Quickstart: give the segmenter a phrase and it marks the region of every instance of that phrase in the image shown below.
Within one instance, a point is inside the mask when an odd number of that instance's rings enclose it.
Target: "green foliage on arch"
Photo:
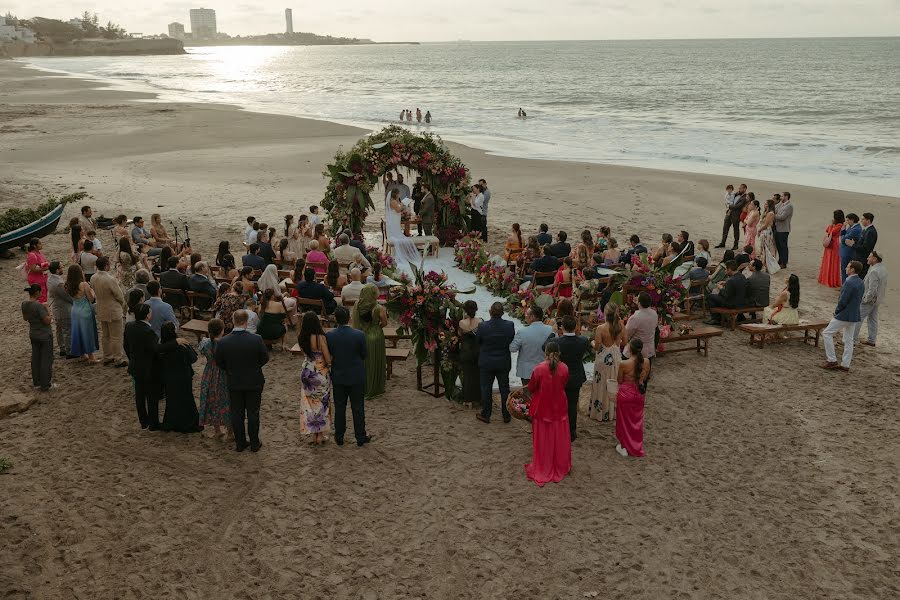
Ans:
[[[466,197],[470,188],[470,174],[468,168],[456,157],[452,155],[439,137],[428,133],[419,135],[399,126],[389,126],[380,131],[360,140],[348,151],[337,151],[333,162],[323,174],[329,181],[321,206],[330,214],[333,232],[346,226],[354,232],[361,232],[368,212],[377,208],[371,197],[385,172],[403,167],[416,171],[429,186],[436,201],[436,234],[443,245],[453,245],[468,229]],[[381,194],[376,194],[380,205]]]

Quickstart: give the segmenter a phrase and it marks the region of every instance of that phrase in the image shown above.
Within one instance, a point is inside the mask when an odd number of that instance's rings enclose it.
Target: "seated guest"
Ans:
[[[798,312],[800,292],[799,280],[798,276],[794,274],[789,274],[785,280],[785,286],[772,303],[763,310],[763,323],[783,325],[794,325],[799,324],[799,312]]]
[[[361,280],[361,272],[358,268],[354,268],[349,272],[350,282],[341,289],[341,303],[343,306],[347,306],[358,301],[361,292],[364,286]],[[380,272],[380,264],[379,267],[379,274]]]
[[[751,261],[749,268],[751,274],[747,279],[747,306],[762,307],[768,306],[770,293],[770,273],[763,271],[763,263],[758,259]],[[755,319],[755,313],[751,313],[751,317]]]
[[[210,277],[208,264],[204,261],[199,261],[194,266],[194,271],[189,280],[189,289],[194,292],[206,294],[213,299],[216,297],[217,293],[216,287]],[[208,302],[204,302],[205,305],[211,305],[212,299]]]
[[[287,310],[289,320],[293,325],[297,320],[296,310],[297,306],[296,300],[292,297],[284,298],[283,287],[285,287],[283,283],[279,281],[278,268],[273,264],[267,266],[260,278],[256,283],[258,291],[263,294],[268,290],[272,291],[276,300],[280,300]]]
[[[350,230],[345,230],[345,232],[350,238],[349,244],[350,246],[359,250],[363,258],[367,261],[369,260],[367,255],[368,251],[364,242],[362,238],[362,233],[358,234],[359,239],[354,238],[354,236],[348,231]]]
[[[532,273],[555,273],[561,264],[558,258],[553,255],[550,245],[544,245],[542,252],[542,256],[533,261],[531,268]],[[554,281],[553,277],[544,276],[536,279],[532,282],[534,286],[549,286],[553,285]]]
[[[689,234],[686,230],[681,230],[676,237],[676,242],[681,246],[684,251],[684,256],[694,256],[695,251],[695,247],[693,242],[689,240]]]
[[[694,264],[688,272],[683,276],[685,287],[689,287],[691,281],[699,281],[708,279],[710,275],[707,269],[707,259],[701,256],[696,259]]]
[[[331,249],[331,241],[325,233],[325,227],[324,223],[320,223],[315,226],[313,239],[318,242],[319,250],[327,254]]]
[[[221,277],[232,281],[239,276],[240,272],[236,269],[234,256],[230,254],[225,254],[221,259],[219,272]]]
[[[157,213],[151,215],[150,237],[155,241],[155,245],[159,247],[166,246],[170,246],[174,247],[175,243],[169,236],[162,222],[161,215]]]
[[[160,274],[159,279],[159,283],[163,288],[180,290],[184,292],[190,291],[189,279],[186,275],[178,270],[179,259],[173,256],[169,260],[169,268]],[[180,308],[186,305],[185,298],[179,295],[170,297],[170,302],[174,308]]]
[[[191,276],[195,271],[195,265],[202,260],[202,255],[198,252],[192,252],[189,257],[186,270],[184,271],[186,275]]]
[[[233,316],[234,312],[243,309],[245,301],[242,295],[243,288],[238,284],[233,288],[229,283],[223,283],[219,286],[218,295],[212,307],[212,311],[216,317],[222,321],[226,332],[230,332],[233,327]]]
[[[307,266],[311,266],[316,273],[326,273],[329,260],[328,256],[321,250],[319,244],[316,240],[312,240],[309,244],[309,250],[305,258]]]
[[[726,275],[727,279],[716,284],[719,290],[719,294],[709,294],[707,298],[707,305],[710,309],[715,308],[740,308],[746,306],[747,298],[747,278],[738,272],[736,262],[732,260],[726,263]],[[712,314],[711,319],[705,322],[709,325],[721,325],[721,315]]]
[[[148,231],[144,227],[144,219],[140,216],[135,216],[132,221],[133,223],[133,228],[131,232],[132,244],[142,253],[147,253],[149,248],[155,247],[155,242]]]
[[[329,263],[324,282],[333,292],[338,293],[348,282],[347,276],[342,274],[341,274],[338,260],[331,260]]]
[[[596,242],[597,251],[602,253],[609,248],[609,240],[611,236],[611,229],[607,226],[602,226],[598,234]]]
[[[538,244],[542,247],[547,245],[552,244],[553,240],[551,235],[548,233],[549,229],[548,224],[542,223],[539,228],[539,232],[536,237]]]
[[[343,233],[338,238],[338,245],[333,252],[334,258],[340,263],[355,263],[363,265],[367,271],[371,271],[372,265],[360,250],[350,244],[351,240],[349,234]]]
[[[296,260],[297,257],[295,253],[289,250],[290,239],[285,237],[280,240],[276,252],[276,259],[289,264]]]
[[[673,262],[681,253],[682,249],[681,245],[677,242],[674,241],[669,244],[666,255],[662,261],[661,266],[667,266]]]
[[[694,257],[695,263],[701,257],[705,258],[708,266],[711,263],[712,259],[709,249],[709,241],[705,239],[701,239],[697,241],[696,246],[694,250]]]
[[[725,280],[727,276],[726,265],[729,261],[734,261],[735,255],[732,249],[725,250],[721,261],[713,272],[709,279],[708,291],[716,289],[717,284]]]
[[[95,230],[89,230],[86,235],[86,239],[92,243],[93,249],[95,252],[102,255],[102,242],[98,239]],[[115,248],[112,249],[115,250]],[[112,253],[115,254],[115,252]]]
[[[540,257],[541,253],[541,247],[538,242],[537,236],[530,236],[527,241],[524,251],[519,255],[518,268],[520,271],[524,269],[526,265],[530,267],[533,261]]]
[[[147,284],[147,289],[151,297],[146,303],[151,308],[150,323],[151,328],[156,335],[158,340],[161,334],[161,328],[164,323],[173,323],[178,327],[178,320],[171,305],[165,302],[161,297],[161,286],[159,282],[152,281]]]
[[[230,243],[226,240],[222,240],[224,241],[220,241],[217,252],[215,262],[215,266],[219,267],[223,266],[222,263],[225,255],[230,254]]]
[[[668,255],[670,246],[673,241],[673,235],[666,233],[662,235],[660,247],[659,245],[653,252],[650,259],[656,264],[660,264],[667,255]]]
[[[751,261],[751,257],[753,253],[753,246],[748,245],[743,248],[742,252],[736,255],[734,259],[735,262],[739,271],[742,271],[745,267],[745,265],[749,265]]]
[[[567,256],[563,261],[563,266],[557,272],[554,281],[554,287],[552,295],[556,297],[571,298],[573,294],[574,278],[575,271],[573,267],[573,259]]]
[[[569,256],[571,252],[571,246],[566,242],[567,238],[567,233],[564,231],[560,231],[557,236],[557,242],[550,246],[552,256],[561,259]]]
[[[296,284],[296,288],[299,298],[311,300],[322,300],[327,314],[332,314],[337,305],[332,292],[323,284],[316,281],[316,271],[312,268],[307,267],[304,273],[304,280]]]
[[[621,261],[622,252],[618,247],[617,239],[610,237],[606,239],[607,245],[607,249],[603,251],[602,256],[604,266],[605,265],[610,265],[619,264]]]
[[[258,256],[263,259],[266,265],[273,264],[276,257],[274,250],[270,242],[269,232],[260,230],[256,244],[258,247]]]
[[[367,278],[367,282],[375,285],[382,291],[391,286],[396,285],[396,282],[382,274],[382,268],[380,263],[376,263],[373,267],[373,273]]]
[[[621,255],[620,263],[624,264],[630,264],[632,261],[632,257],[644,255],[648,253],[647,248],[641,244],[640,238],[635,234],[630,237],[629,241],[630,245],[630,249]]]
[[[258,324],[256,333],[266,341],[272,341],[282,339],[286,333],[285,320],[288,315],[288,310],[285,306],[282,298],[276,295],[273,289],[268,289],[262,293],[262,298],[260,304],[260,320]]]
[[[524,248],[524,246],[520,226],[518,223],[513,223],[510,233],[506,241],[504,256],[504,259],[508,261],[516,260]]]
[[[599,252],[592,255],[590,266],[582,270],[582,275],[585,280],[589,280],[601,278],[605,276],[600,274],[599,270],[603,268],[604,261],[603,257]]]
[[[151,269],[151,273],[158,275],[168,269],[169,259],[175,255],[171,247],[165,246],[162,249]]]
[[[584,269],[590,266],[590,258],[594,252],[593,234],[588,230],[583,230],[581,234],[581,240],[572,250],[570,256],[573,260],[573,264],[576,269]]]
[[[562,337],[565,332],[562,324],[564,318],[568,316],[575,318],[576,324],[575,333],[580,336],[582,332],[582,325],[581,320],[576,318],[574,304],[570,298],[564,298],[559,300],[557,307],[555,316],[545,320],[545,323],[553,328],[556,336]]]
[[[303,280],[303,276],[306,266],[306,262],[304,258],[299,258],[295,263],[294,270],[292,274],[291,281],[292,285],[289,286],[289,295],[294,298],[298,297],[296,290],[296,284]]]
[[[267,265],[266,260],[259,255],[260,251],[260,247],[258,243],[254,242],[249,246],[248,253],[242,257],[242,267],[250,267],[254,270],[260,271],[264,270]]]

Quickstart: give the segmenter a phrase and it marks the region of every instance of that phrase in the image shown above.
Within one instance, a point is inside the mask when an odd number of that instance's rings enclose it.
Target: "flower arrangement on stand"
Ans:
[[[507,297],[518,289],[519,285],[519,280],[515,273],[503,266],[497,265],[489,262],[479,268],[478,280],[490,290],[493,294],[503,297]]]
[[[413,265],[414,279],[410,284],[392,288],[386,305],[389,313],[397,318],[401,325],[401,333],[409,333],[412,337],[414,353],[419,364],[423,364],[431,352],[438,348],[441,332],[446,329],[447,312],[454,304],[457,291],[453,285],[448,283],[446,274],[432,271],[425,274]]]
[[[477,232],[462,236],[456,243],[454,247],[454,255],[456,264],[461,270],[472,273],[478,272],[482,266],[489,262],[489,257],[484,247],[484,243]]]

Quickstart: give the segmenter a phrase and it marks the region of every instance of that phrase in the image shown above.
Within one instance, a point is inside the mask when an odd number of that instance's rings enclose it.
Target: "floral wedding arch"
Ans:
[[[346,227],[355,233],[361,232],[368,212],[377,208],[371,197],[385,172],[400,168],[414,170],[429,186],[436,201],[435,234],[443,245],[453,245],[468,229],[466,198],[470,188],[470,173],[466,166],[456,157],[452,155],[439,137],[428,133],[417,135],[401,127],[390,126],[359,141],[348,151],[339,150],[323,175],[330,180],[321,206],[330,214],[332,233]],[[380,201],[381,193],[375,192]]]

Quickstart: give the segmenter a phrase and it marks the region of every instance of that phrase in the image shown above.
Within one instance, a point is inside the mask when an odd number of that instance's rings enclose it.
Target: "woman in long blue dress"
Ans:
[[[227,376],[224,370],[219,367],[215,359],[215,350],[216,344],[221,338],[224,332],[225,326],[223,321],[219,319],[212,319],[208,325],[208,337],[203,340],[199,347],[199,353],[206,358],[206,364],[201,378],[199,420],[201,426],[210,427],[214,435],[221,435],[223,440],[228,441],[231,430],[230,404],[227,385]]]
[[[92,289],[85,279],[82,269],[79,265],[71,265],[68,270],[65,286],[67,293],[73,298],[73,305],[71,311],[71,346],[70,353],[74,356],[81,356],[84,361],[90,364],[97,364],[101,361],[93,356],[99,349],[99,344],[95,310],[93,304],[95,297]]]
[[[166,401],[165,415],[160,429],[164,431],[174,431],[184,433],[194,433],[204,430],[199,424],[199,414],[193,397],[192,381],[194,373],[192,366],[197,360],[197,354],[190,345],[179,341],[176,336],[175,323],[167,322],[162,325],[160,343],[158,350]]]

